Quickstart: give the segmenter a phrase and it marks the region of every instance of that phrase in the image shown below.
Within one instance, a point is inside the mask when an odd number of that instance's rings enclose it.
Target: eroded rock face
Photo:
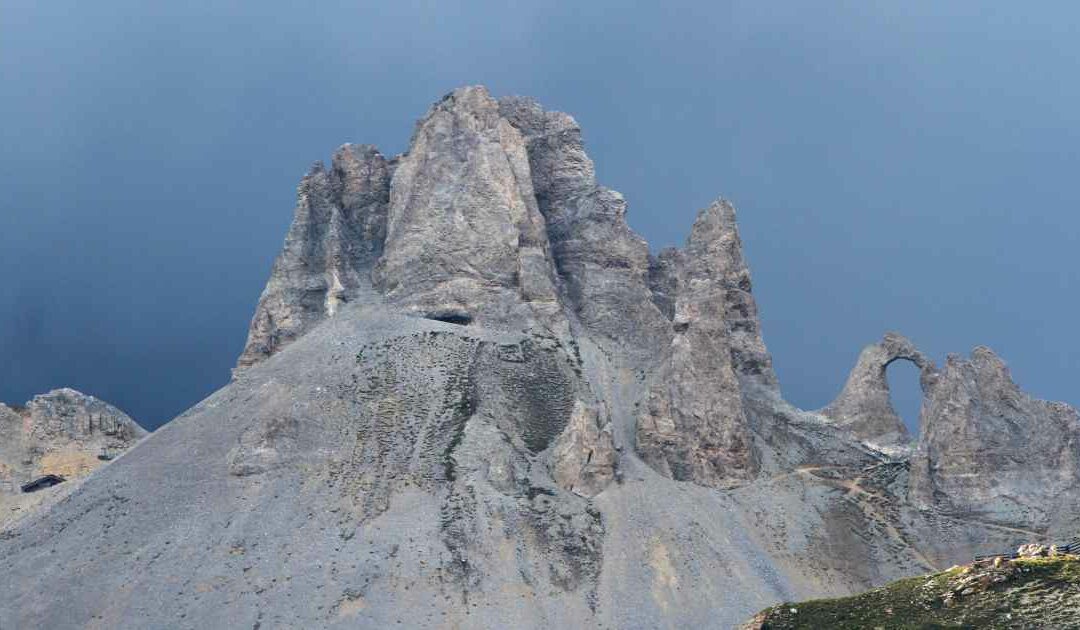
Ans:
[[[890,331],[880,342],[866,346],[862,351],[839,396],[820,412],[852,432],[861,440],[884,446],[907,445],[910,441],[910,436],[902,420],[892,406],[886,368],[896,360],[909,360],[920,369],[920,382],[925,393],[933,385],[936,377],[936,366],[906,338]]]
[[[659,471],[671,478],[718,486],[753,477],[758,466],[747,425],[738,373],[761,377],[764,363],[748,359],[749,352],[735,352],[732,344],[749,351],[746,329],[737,342],[730,332],[729,307],[735,302],[734,321],[743,321],[749,311],[741,308],[746,302],[731,299],[731,292],[743,289],[730,286],[733,279],[740,278],[741,257],[735,258],[738,242],[733,211],[726,202],[717,202],[700,213],[693,227],[677,275],[677,289],[674,307],[674,340],[649,392],[645,413],[638,422],[637,447],[643,458]]]
[[[498,327],[514,325],[557,327],[561,316],[543,216],[538,211],[523,137],[499,112],[498,104],[482,86],[458,89],[433,106],[416,128],[409,151],[400,161],[392,182],[385,251],[374,272],[375,285],[390,301],[410,311],[429,316]]]
[[[619,193],[597,184],[593,163],[584,150],[580,128],[575,120],[565,113],[546,111],[531,98],[507,97],[499,101],[500,111],[522,134],[525,140],[538,208],[544,216],[554,263],[559,273],[565,301],[583,324],[603,338],[653,354],[670,340],[670,325],[652,302],[648,286],[649,254],[647,243],[626,225],[626,202]]]
[[[13,518],[25,515],[48,491],[39,496],[21,494],[20,485],[46,475],[58,475],[72,482],[83,477],[125,451],[145,436],[147,432],[120,410],[96,398],[65,388],[36,396],[17,411],[0,404],[0,525]]]
[[[589,408],[577,401],[567,426],[554,444],[552,456],[552,476],[560,486],[577,494],[588,497],[598,494],[614,480],[617,469],[617,454],[615,450],[610,421],[602,417],[598,410]]]
[[[1037,400],[1021,391],[1012,379],[1006,364],[987,347],[976,347],[968,360],[951,354],[925,399],[918,450],[912,462],[910,495],[915,505],[1007,525],[1043,530],[1073,512],[1080,479],[1080,416],[1074,408],[1062,403]]]
[[[238,362],[239,369],[250,366],[272,355],[337,311],[343,304],[359,298],[370,286],[370,269],[382,252],[386,229],[391,164],[371,145],[346,145],[337,150],[329,170],[317,162],[300,183],[294,219],[253,317],[246,346]]]

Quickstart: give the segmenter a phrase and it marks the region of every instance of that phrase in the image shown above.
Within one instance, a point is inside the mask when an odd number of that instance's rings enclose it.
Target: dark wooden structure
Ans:
[[[58,475],[48,474],[20,486],[23,493],[35,492],[42,489],[54,486],[67,480],[63,477]]]

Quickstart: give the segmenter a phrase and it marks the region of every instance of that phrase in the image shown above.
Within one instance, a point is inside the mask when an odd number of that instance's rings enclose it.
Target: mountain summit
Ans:
[[[1004,363],[985,347],[938,367],[896,333],[865,349],[836,402],[815,413],[785,403],[762,334],[733,206],[720,199],[699,213],[684,247],[653,254],[627,225],[624,197],[598,183],[575,119],[520,97],[495,99],[483,87],[465,87],[438,100],[417,125],[408,153],[390,159],[367,145],[345,145],[300,181],[295,218],[258,305],[233,382],[163,427],[52,508],[0,533],[0,627],[352,628],[732,627],[775,602],[844,595],[967,560],[976,551],[1072,533],[1078,512],[1080,418],[1066,405],[1031,399],[1014,384]],[[919,438],[909,437],[890,405],[885,367],[897,359],[919,365],[925,398]]]

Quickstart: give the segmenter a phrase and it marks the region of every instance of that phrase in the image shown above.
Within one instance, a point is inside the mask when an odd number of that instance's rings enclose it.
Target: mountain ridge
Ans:
[[[1068,533],[1080,511],[1076,469],[1080,422],[1071,406],[1034,400],[1016,388],[1003,362],[983,347],[938,369],[905,338],[891,333],[865,349],[837,400],[816,413],[784,401],[761,330],[733,206],[720,199],[700,212],[683,247],[656,253],[628,227],[623,196],[598,184],[575,120],[523,97],[492,98],[482,86],[457,89],[433,105],[416,126],[409,152],[389,160],[370,145],[345,145],[301,180],[293,223],[260,301],[232,382],[152,435],[53,507],[0,535],[0,560],[12,569],[0,579],[0,621],[16,626],[213,627],[256,625],[320,627],[663,627],[735,625],[774,602],[843,595],[954,563],[976,551]],[[890,405],[884,368],[894,360],[913,360],[922,370],[925,399],[919,439],[907,435]],[[36,599],[46,583],[64,594],[62,608]],[[1052,454],[1039,462],[1023,456],[1032,449]],[[124,542],[94,536],[124,530]]]

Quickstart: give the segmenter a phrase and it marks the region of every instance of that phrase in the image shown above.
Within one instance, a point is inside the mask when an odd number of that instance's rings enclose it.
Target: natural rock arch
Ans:
[[[937,375],[937,369],[933,362],[920,351],[905,336],[889,331],[880,342],[866,346],[862,351],[839,396],[819,412],[838,424],[849,429],[860,439],[877,444],[888,446],[908,444],[911,440],[903,421],[893,407],[886,372],[889,365],[900,360],[911,361],[920,371],[920,386],[925,397],[932,387]]]

